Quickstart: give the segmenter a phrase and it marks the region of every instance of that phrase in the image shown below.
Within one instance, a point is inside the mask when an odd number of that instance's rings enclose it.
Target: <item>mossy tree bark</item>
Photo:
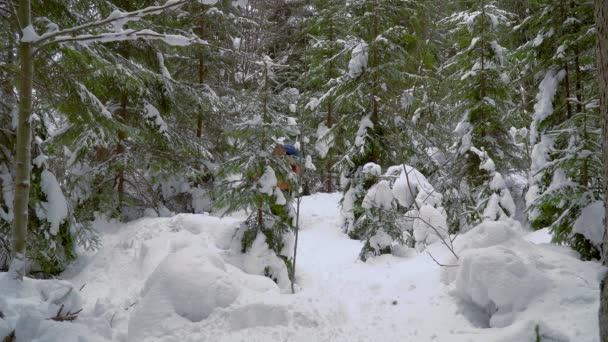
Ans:
[[[25,260],[28,217],[28,208],[30,185],[31,139],[32,92],[33,72],[34,68],[32,55],[33,49],[33,43],[20,40],[19,45],[19,61],[20,65],[19,86],[17,142],[16,151],[15,168],[16,172],[15,179],[14,214],[12,247],[13,259],[10,269],[21,281],[25,273]],[[30,0],[19,0],[18,5],[18,16],[21,32],[31,24],[31,5]]]

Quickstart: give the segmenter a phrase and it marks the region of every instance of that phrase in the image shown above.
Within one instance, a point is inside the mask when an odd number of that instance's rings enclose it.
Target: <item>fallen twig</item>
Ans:
[[[443,264],[439,262],[433,257],[431,253],[427,251],[427,253],[438,266],[443,267],[457,267],[460,265],[456,264]]]
[[[63,316],[62,314],[63,308],[64,310],[64,305],[62,304],[59,309],[56,315],[56,316],[48,318],[48,320],[59,321],[59,322],[68,321],[73,321],[77,319],[79,314],[83,309],[78,310],[74,312],[68,311]]]

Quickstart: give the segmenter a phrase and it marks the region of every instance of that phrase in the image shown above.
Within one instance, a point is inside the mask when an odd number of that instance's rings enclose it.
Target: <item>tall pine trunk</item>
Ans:
[[[602,125],[602,152],[603,162],[604,200],[604,208],[606,213],[608,213],[608,202],[605,197],[608,193],[608,1],[602,0],[595,0],[595,16],[598,44],[599,87],[600,91],[600,114]],[[599,321],[600,341],[604,342],[608,342],[608,272],[601,283],[600,290],[600,298]],[[604,230],[602,258],[604,266],[608,264],[608,220],[604,219],[605,232]]]
[[[205,64],[204,53],[205,52],[201,51],[199,57],[199,83],[202,87],[205,82]],[[204,117],[203,108],[201,108],[199,114],[197,118],[197,124],[196,137],[201,138],[203,134],[204,129],[204,125],[203,118]],[[204,6],[202,9],[201,17],[199,23],[199,36],[201,40],[205,40],[205,33],[204,10]]]
[[[32,94],[33,72],[34,68],[32,55],[33,49],[32,43],[19,41],[19,61],[20,65],[19,86],[18,122],[15,167],[16,172],[15,183],[14,212],[12,250],[13,258],[10,269],[21,281],[25,273],[25,261],[28,215],[28,208],[30,184],[31,142],[31,126],[30,122],[32,109]],[[31,24],[31,5],[30,0],[18,0],[18,15],[20,27],[22,31]]]

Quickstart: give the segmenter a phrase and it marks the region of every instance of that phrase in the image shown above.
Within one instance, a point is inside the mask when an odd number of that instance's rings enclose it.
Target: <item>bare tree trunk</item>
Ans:
[[[598,46],[599,85],[600,93],[600,114],[602,125],[602,144],[604,195],[604,208],[606,213],[608,213],[608,202],[605,195],[608,194],[608,2],[604,0],[595,0],[595,19],[597,32]],[[599,327],[600,341],[604,342],[608,342],[608,275],[607,273],[601,283],[600,292]],[[604,265],[608,265],[608,220],[604,219],[604,226],[605,228],[603,240],[602,260]]]
[[[199,57],[199,84],[203,85],[205,81],[205,67],[204,52],[201,51]],[[197,126],[196,137],[201,139],[203,132],[204,128],[203,119],[204,114],[202,111],[202,107],[197,119]],[[204,12],[204,8],[203,6],[199,24],[199,28],[200,32],[199,35],[200,39],[205,40],[205,31]]]
[[[570,82],[569,77],[570,79],[568,62],[566,60],[564,63],[565,76],[564,79],[564,88],[566,97],[567,119],[571,118],[572,114],[572,107],[570,101]],[[560,8],[561,8],[562,19],[565,21],[567,18],[568,13],[566,11],[566,6],[562,0]]]
[[[333,190],[332,168],[333,166],[333,155],[331,147],[328,152],[327,159],[327,182],[326,189],[327,193],[331,193]],[[328,99],[327,128],[331,129],[333,122],[332,111],[333,113],[333,100],[331,97]]]
[[[480,52],[481,67],[480,80],[480,99],[482,103],[487,95],[486,85],[485,62],[485,47],[486,43],[485,36],[485,26],[487,18],[485,12],[485,1],[482,1],[481,7],[482,13],[481,20],[482,20],[480,37],[481,35]],[[480,112],[480,117],[479,115],[481,126],[481,134],[483,138],[486,134],[485,125],[486,115],[484,106],[482,106]]]
[[[25,261],[28,215],[28,208],[30,184],[31,142],[31,127],[30,122],[32,107],[33,59],[32,54],[33,50],[32,43],[20,41],[19,46],[20,77],[19,92],[19,109],[15,166],[16,170],[14,206],[13,238],[12,243],[13,260],[10,269],[18,279],[22,280],[25,273]],[[30,0],[20,0],[18,4],[18,16],[21,30],[31,25],[31,5]]]
[[[118,209],[119,212],[122,213],[122,208],[124,201],[124,192],[125,164],[119,166],[117,174]],[[126,122],[128,113],[127,107],[128,99],[128,94],[126,90],[121,94],[120,103],[120,116],[123,121]],[[118,132],[118,141],[117,145],[116,150],[117,155],[121,155],[125,153],[126,149],[123,142],[126,138],[126,133],[122,130]]]
[[[327,174],[326,185],[326,189],[327,193],[331,193],[333,190],[332,167],[333,167],[333,152],[331,147],[328,152],[327,159],[327,165],[326,170]],[[327,116],[326,125],[328,129],[331,129],[333,124],[333,98],[331,95],[328,99],[327,108]],[[333,57],[332,59],[330,55],[330,59],[328,67],[328,81],[333,78],[334,70]],[[334,27],[332,22],[329,29],[329,38],[333,47],[334,41]]]
[[[372,101],[372,111],[371,122],[375,125],[373,129],[377,129],[379,120],[378,96],[378,70],[373,70],[378,67],[379,63],[378,58],[377,47],[374,46],[371,52],[371,59],[370,68],[374,73],[373,77],[371,101]],[[373,3],[372,13],[373,11],[372,34],[368,48],[369,50],[378,36],[379,32],[378,23],[378,1],[376,0]],[[379,152],[375,144],[371,145],[370,162],[379,163]]]

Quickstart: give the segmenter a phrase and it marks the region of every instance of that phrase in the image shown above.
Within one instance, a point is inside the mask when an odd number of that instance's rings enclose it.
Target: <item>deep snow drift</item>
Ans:
[[[169,218],[145,218],[124,225],[97,221],[104,245],[96,254],[83,256],[63,275],[64,281],[44,281],[26,280],[22,289],[4,274],[0,274],[0,337],[15,330],[18,341],[391,341],[534,341],[537,329],[541,336],[554,341],[598,341],[597,318],[599,280],[605,270],[596,262],[581,262],[569,248],[546,244],[550,237],[543,231],[527,234],[516,222],[504,223],[488,222],[455,239],[458,261],[439,243],[432,244],[427,250],[439,261],[454,266],[440,267],[425,253],[408,250],[399,257],[386,255],[363,262],[357,260],[362,244],[339,232],[338,194],[318,194],[303,199],[297,266],[297,293],[292,295],[268,278],[254,274],[269,258],[261,248],[241,256],[239,244],[233,241],[233,234],[241,218],[218,218],[213,216],[182,214]],[[65,312],[83,309],[75,322],[58,322],[46,319],[56,314],[63,303]]]

